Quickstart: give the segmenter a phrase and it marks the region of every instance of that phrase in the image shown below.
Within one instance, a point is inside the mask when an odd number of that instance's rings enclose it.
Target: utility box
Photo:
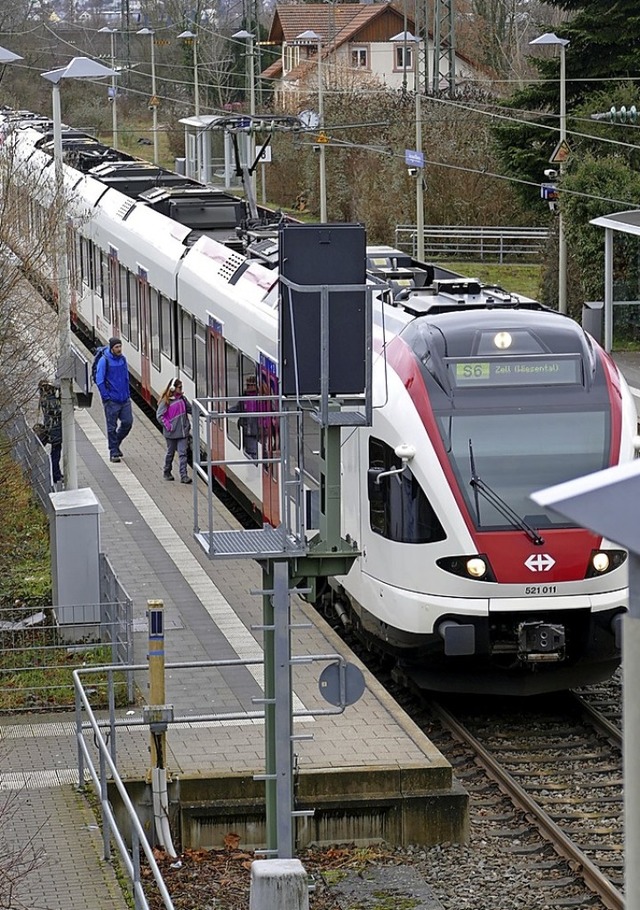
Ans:
[[[603,336],[604,301],[587,301],[583,303],[582,312],[582,321],[581,319],[582,328],[587,332],[600,344],[602,344]]]
[[[100,573],[99,566],[100,538],[99,515],[104,511],[91,489],[86,488],[49,494],[53,511],[50,521],[53,587],[53,603],[60,626],[82,626],[100,622]]]
[[[323,339],[321,331],[321,291],[296,290],[281,281],[280,294],[280,338],[282,391],[285,396],[320,396],[323,354],[328,347],[329,395],[362,395],[366,385],[366,235],[362,224],[295,224],[285,223],[280,226],[279,243],[279,264],[281,277],[300,286],[329,286],[328,332]]]

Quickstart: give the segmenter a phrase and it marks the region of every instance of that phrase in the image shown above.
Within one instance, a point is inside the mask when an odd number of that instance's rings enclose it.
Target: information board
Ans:
[[[446,361],[453,386],[460,388],[538,385],[559,385],[582,384],[581,359],[579,355],[534,355],[525,357],[473,358],[453,359]]]

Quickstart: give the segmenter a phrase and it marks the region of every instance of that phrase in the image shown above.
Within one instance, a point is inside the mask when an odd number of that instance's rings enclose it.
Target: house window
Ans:
[[[368,67],[368,57],[366,48],[353,48],[351,52],[351,64],[353,68],[362,68],[364,69]]]
[[[395,47],[396,69],[403,70],[411,70],[413,67],[413,51],[412,47],[400,44]]]

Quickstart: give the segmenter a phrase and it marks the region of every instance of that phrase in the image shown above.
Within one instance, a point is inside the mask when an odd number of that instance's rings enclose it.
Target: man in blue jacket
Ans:
[[[108,441],[111,462],[120,462],[123,456],[120,447],[122,442],[130,432],[133,420],[129,381],[128,364],[122,353],[122,342],[118,337],[111,337],[109,341],[109,349],[105,350],[96,367],[96,381],[102,400],[105,412]]]

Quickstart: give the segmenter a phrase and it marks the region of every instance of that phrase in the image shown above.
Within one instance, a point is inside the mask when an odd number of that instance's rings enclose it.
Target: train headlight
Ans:
[[[463,555],[451,557],[441,558],[436,561],[438,567],[452,574],[468,579],[476,581],[486,581],[495,582],[496,579],[488,559],[485,554],[476,554],[472,555]]]
[[[505,350],[512,346],[512,338],[511,333],[504,331],[497,333],[494,337],[494,343],[498,349]]]
[[[622,565],[628,556],[625,550],[610,549],[612,550],[593,550],[590,556],[587,571],[584,577],[589,578],[597,577],[608,573]]]
[[[471,577],[478,578],[483,578],[487,571],[487,566],[484,560],[478,557],[475,557],[467,560],[466,567],[468,573]]]

